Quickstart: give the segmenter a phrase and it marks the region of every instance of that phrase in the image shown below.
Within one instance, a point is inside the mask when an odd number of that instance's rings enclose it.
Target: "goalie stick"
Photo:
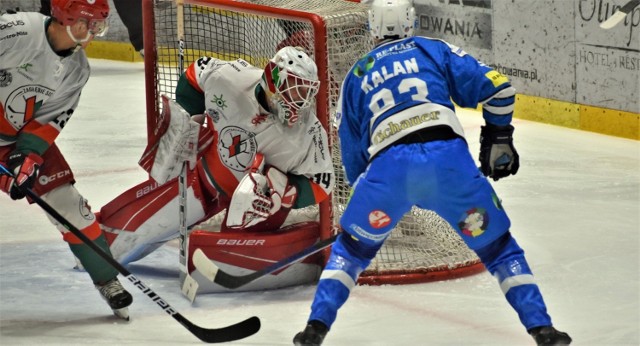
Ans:
[[[69,223],[66,219],[34,192],[29,188],[20,188],[25,194],[52,217],[66,228],[73,234],[80,239],[135,286],[194,335],[204,342],[211,343],[217,343],[233,341],[247,337],[252,335],[259,331],[261,325],[258,317],[254,316],[235,324],[226,327],[209,329],[201,327],[196,325],[186,318],[171,306],[161,297],[118,262],[110,256],[77,228]],[[4,166],[0,164],[0,174],[5,174],[13,177],[14,175]]]
[[[636,7],[640,5],[640,0],[629,0],[626,4],[619,8],[613,15],[599,25],[603,29],[608,29],[612,28],[622,21],[623,21],[627,14],[631,13]]]
[[[181,289],[183,294],[185,294],[192,304],[194,302],[198,289],[198,283],[190,277],[188,271],[186,254],[189,232],[186,219],[187,217],[187,201],[186,197],[188,188],[187,183],[187,169],[188,161],[183,161],[178,178],[179,192],[179,258],[181,274],[180,273],[181,280],[184,276],[184,281]],[[176,0],[176,18],[178,45],[178,78],[184,71],[185,33],[184,20],[184,0]]]
[[[209,280],[226,288],[235,289],[245,285],[251,282],[281,269],[322,250],[332,245],[336,241],[338,234],[321,241],[301,251],[275,263],[267,267],[247,275],[235,276],[223,271],[217,266],[206,256],[202,250],[198,248],[194,252],[192,260],[195,267],[199,272]]]
[[[187,163],[186,161],[182,163],[181,171],[178,178],[179,184],[179,249],[179,253],[181,268],[187,274],[186,255],[186,245],[188,234],[186,222],[186,216],[187,210],[186,199],[187,185],[186,181],[187,177]],[[179,48],[178,51],[178,77],[183,73],[184,63],[184,51],[185,47],[184,34],[184,7],[183,0],[176,0],[177,20],[177,31]]]

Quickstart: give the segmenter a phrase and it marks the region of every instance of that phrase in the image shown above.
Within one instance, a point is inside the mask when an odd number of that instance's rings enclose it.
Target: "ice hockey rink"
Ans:
[[[575,345],[640,345],[640,142],[516,119],[515,145],[522,159],[519,173],[493,184],[512,220],[514,236],[524,249],[557,328],[571,334]],[[27,206],[25,201],[13,202],[4,193],[0,198],[0,345],[197,345],[201,342],[121,276],[121,280],[134,296],[130,322],[118,321],[93,287],[86,273],[74,270],[71,252],[37,205]],[[534,345],[493,279],[486,271],[470,277],[442,282],[397,286],[357,286],[341,311],[324,345]],[[143,64],[92,60],[92,76],[74,116],[57,141],[75,173],[78,189],[96,210],[124,190],[145,179],[145,174],[136,164],[146,144]],[[199,295],[193,305],[181,294],[178,281],[178,255],[175,243],[171,243],[127,268],[189,320],[205,328],[219,328],[257,315],[263,323],[259,333],[230,345],[291,345],[294,334],[304,327],[314,292],[314,285],[269,291]],[[483,122],[480,113],[464,110],[459,112],[473,156],[477,158],[479,126]]]

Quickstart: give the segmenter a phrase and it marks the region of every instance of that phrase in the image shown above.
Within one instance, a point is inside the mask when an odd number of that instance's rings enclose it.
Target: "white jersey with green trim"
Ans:
[[[88,61],[83,49],[67,56],[59,56],[52,48],[47,38],[46,28],[50,18],[39,13],[31,12],[19,12],[15,14],[5,14],[0,17],[0,146],[9,145],[17,141],[18,137],[23,133],[22,128],[51,144],[69,119],[78,103],[81,91],[88,79],[90,73]],[[54,129],[37,130],[45,126],[50,126]]]
[[[333,187],[333,167],[329,151],[327,133],[315,115],[315,110],[310,111],[291,127],[286,126],[279,119],[262,108],[255,96],[256,88],[261,78],[262,70],[241,59],[234,61],[225,61],[213,58],[202,58],[190,65],[186,75],[191,85],[204,91],[206,111],[218,136],[216,145],[218,164],[214,164],[218,169],[222,165],[228,169],[235,178],[237,182],[225,181],[223,185],[234,186],[240,181],[251,165],[256,153],[263,153],[265,160],[265,164],[273,166],[284,172],[306,176],[328,194]],[[216,178],[230,179],[229,175],[215,172]]]

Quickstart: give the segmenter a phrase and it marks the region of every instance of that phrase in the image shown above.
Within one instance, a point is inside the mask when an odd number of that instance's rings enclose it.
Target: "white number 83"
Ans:
[[[406,78],[401,81],[398,86],[398,94],[412,93],[411,99],[415,101],[423,101],[430,102],[427,97],[428,93],[427,85],[425,81],[418,78],[413,77],[411,78]],[[383,88],[372,96],[369,106],[370,109],[374,115],[374,118],[378,116],[396,105],[396,101],[394,97],[393,92],[389,89]]]

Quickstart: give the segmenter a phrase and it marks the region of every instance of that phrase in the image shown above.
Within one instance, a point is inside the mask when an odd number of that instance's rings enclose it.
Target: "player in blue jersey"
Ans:
[[[522,324],[539,345],[568,345],[572,338],[553,327],[540,291],[522,250],[510,233],[510,221],[487,178],[497,180],[517,173],[520,160],[511,140],[514,128],[510,125],[514,108],[515,90],[504,75],[479,62],[459,48],[440,40],[413,36],[416,14],[409,0],[373,0],[369,14],[369,27],[378,45],[353,66],[342,86],[338,110],[339,134],[344,166],[353,194],[340,221],[343,231],[332,248],[331,255],[319,281],[306,328],[294,337],[294,345],[320,345],[336,318],[338,309],[345,303],[360,274],[369,264],[399,220],[414,206],[435,211],[455,229],[469,247],[475,251],[487,269],[497,280],[508,302],[518,314]],[[486,125],[481,127],[480,172],[471,156],[451,100],[460,106],[474,108],[480,103]]]

